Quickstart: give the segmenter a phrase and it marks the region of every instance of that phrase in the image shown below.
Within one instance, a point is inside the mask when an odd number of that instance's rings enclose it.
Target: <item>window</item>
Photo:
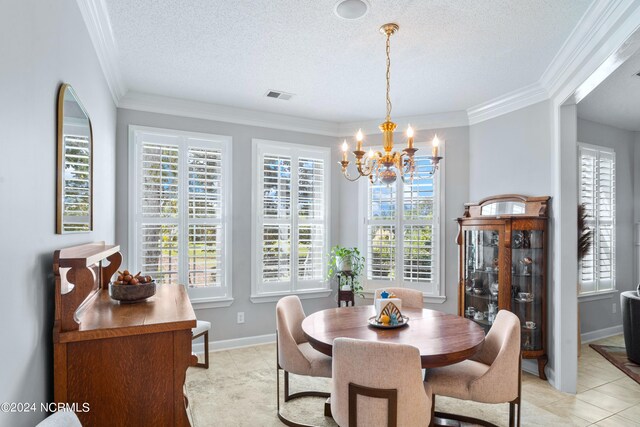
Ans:
[[[131,126],[131,149],[130,176],[134,182],[130,200],[130,261],[136,270],[152,276],[161,284],[186,284],[193,302],[226,302],[219,305],[229,305],[231,300],[230,267],[231,242],[228,237],[230,230],[230,137]]]
[[[579,143],[579,199],[581,204],[585,204],[587,216],[586,225],[593,231],[593,242],[591,250],[579,264],[580,294],[587,294],[615,290],[615,208],[616,204],[615,169],[615,153],[613,149]]]
[[[361,232],[361,246],[365,248],[366,268],[366,276],[364,282],[365,292],[387,286],[397,286],[414,288],[423,291],[426,297],[435,297],[434,301],[443,301],[444,288],[440,283],[441,253],[440,227],[439,223],[441,203],[440,182],[443,170],[438,171],[433,177],[426,177],[425,172],[432,169],[429,157],[416,155],[415,159],[417,171],[413,183],[403,183],[400,178],[390,186],[380,183],[372,184],[366,179],[362,185],[362,200],[363,228]]]
[[[328,227],[329,205],[328,201],[330,156],[330,149],[254,139],[253,146],[254,181],[253,212],[253,270],[252,301],[268,301],[285,294],[294,293],[309,296],[325,296],[329,294],[329,285],[325,279],[326,256],[329,250],[328,237]]]

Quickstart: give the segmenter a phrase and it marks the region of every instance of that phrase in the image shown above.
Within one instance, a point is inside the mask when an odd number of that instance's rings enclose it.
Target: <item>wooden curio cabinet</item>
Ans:
[[[477,203],[466,203],[463,217],[457,219],[459,226],[458,238],[460,267],[459,272],[459,315],[472,319],[488,332],[498,311],[502,309],[510,310],[520,318],[522,354],[523,358],[537,359],[539,377],[545,380],[547,325],[547,207],[550,197],[527,197],[519,195],[503,195],[487,198]]]

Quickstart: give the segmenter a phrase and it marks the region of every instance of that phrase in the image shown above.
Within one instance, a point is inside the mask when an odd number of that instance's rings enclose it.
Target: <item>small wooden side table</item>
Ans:
[[[349,301],[351,304],[351,306],[355,306],[354,297],[353,286],[353,282],[355,277],[353,273],[349,271],[341,271],[336,274],[335,279],[337,280],[338,288],[338,299],[337,301],[338,307],[342,307],[341,303],[344,301],[345,302],[345,306],[349,306]],[[341,290],[342,285],[349,285],[351,290]]]
[[[345,306],[349,307],[349,303],[351,303],[351,307],[355,305],[354,298],[354,292],[350,290],[339,290],[338,293],[338,307],[342,307],[341,303],[344,301],[345,302]]]

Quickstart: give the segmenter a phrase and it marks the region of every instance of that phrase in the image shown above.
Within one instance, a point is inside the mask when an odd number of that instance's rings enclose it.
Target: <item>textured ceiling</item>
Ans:
[[[640,70],[640,52],[637,52],[615,71],[578,104],[578,116],[581,118],[610,125],[615,127],[632,131],[640,131],[640,77],[636,75]]]
[[[538,81],[591,2],[586,0],[370,0],[371,7],[366,17],[353,21],[340,20],[333,12],[336,0],[135,0],[106,0],[107,7],[118,49],[119,64],[126,86],[132,91],[338,122],[384,118],[384,38],[378,31],[379,25],[392,21],[400,24],[400,30],[392,39],[392,96],[394,117],[463,110]],[[296,94],[289,102],[263,96],[270,88]]]

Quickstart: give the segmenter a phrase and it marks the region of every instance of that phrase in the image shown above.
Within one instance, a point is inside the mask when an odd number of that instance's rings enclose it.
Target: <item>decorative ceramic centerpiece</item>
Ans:
[[[408,317],[402,315],[401,311],[402,305],[402,300],[398,298],[393,294],[383,290],[380,294],[380,298],[375,299],[374,304],[376,315],[368,320],[372,326],[386,328],[394,328],[404,326],[409,321]]]

